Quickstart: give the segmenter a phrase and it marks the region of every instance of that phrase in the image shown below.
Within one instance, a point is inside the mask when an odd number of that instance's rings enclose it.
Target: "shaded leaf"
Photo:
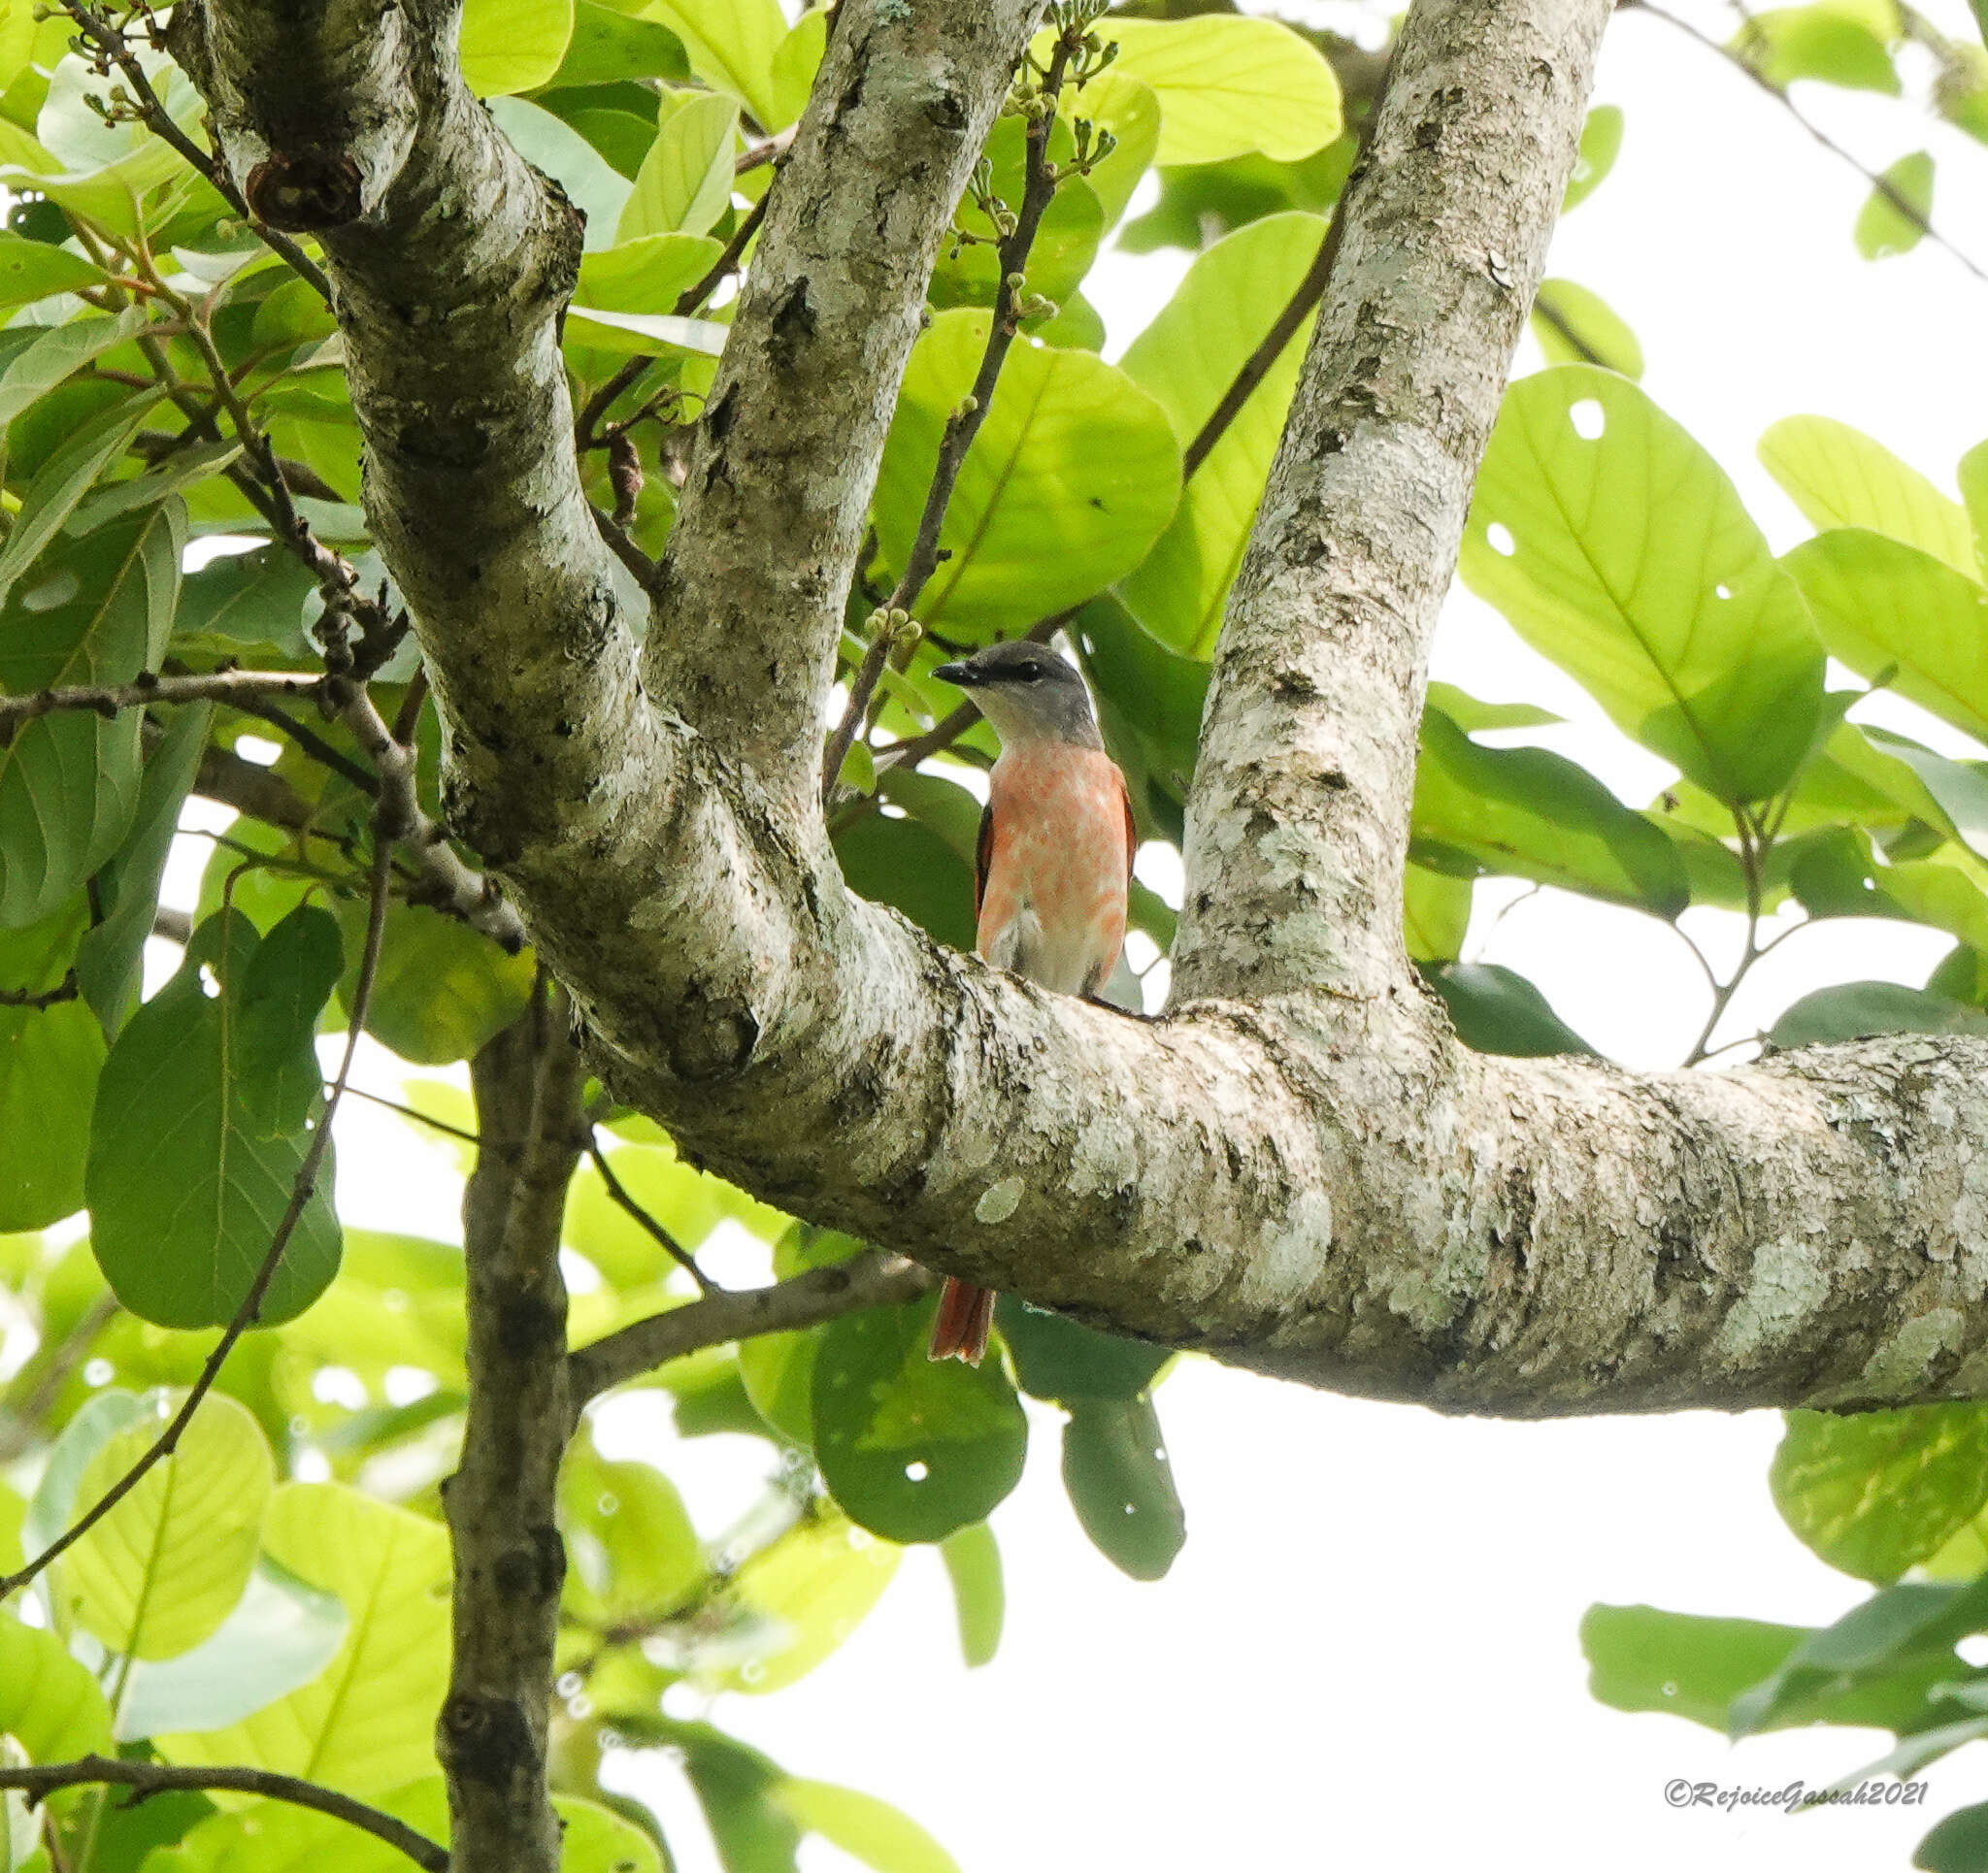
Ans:
[[[1831,986],[1800,998],[1784,1011],[1768,1032],[1769,1042],[1780,1049],[1839,1042],[1896,1033],[1955,1034],[1988,1034],[1988,1013],[1954,1002],[1941,996],[1889,982],[1862,981]]]
[[[1537,988],[1518,973],[1497,965],[1451,963],[1423,969],[1422,974],[1441,998],[1460,1039],[1478,1052],[1522,1057],[1561,1054],[1595,1054],[1594,1049],[1561,1021]]]
[[[102,1033],[83,1002],[70,999],[42,1009],[0,1004],[0,1232],[39,1230],[82,1208],[91,1115],[105,1049]],[[33,926],[17,931],[0,931],[0,987],[41,995],[61,983],[84,918],[80,897]]]
[[[1151,1399],[1143,1396],[1113,1400],[1091,1398],[1077,1400],[1063,1433],[1062,1470],[1066,1491],[1088,1536],[1106,1557],[1132,1578],[1150,1581],[1164,1577],[1185,1540],[1184,1514],[1175,1488]]]
[[[1032,1397],[1069,1405],[1079,1399],[1125,1400],[1145,1392],[1172,1356],[1172,1349],[1093,1329],[1068,1317],[1031,1305],[1012,1295],[1003,1295],[997,1303],[997,1318],[1021,1388]]]

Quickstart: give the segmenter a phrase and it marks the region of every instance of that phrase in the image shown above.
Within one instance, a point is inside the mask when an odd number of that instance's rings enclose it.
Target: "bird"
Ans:
[[[937,676],[968,691],[1002,741],[978,831],[976,871],[977,952],[987,962],[1055,992],[1094,998],[1111,974],[1123,944],[1136,832],[1125,775],[1105,751],[1084,679],[1075,667],[1047,645],[1019,641],[998,642],[936,670]],[[974,1284],[947,1277],[935,1320],[928,1357],[978,1365],[987,1346],[995,1295]]]

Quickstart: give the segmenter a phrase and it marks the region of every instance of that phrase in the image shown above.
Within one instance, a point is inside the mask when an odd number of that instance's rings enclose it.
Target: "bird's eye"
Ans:
[[[1032,682],[1040,680],[1044,674],[1043,670],[1039,665],[1030,664],[1021,666],[1019,674],[1022,680]]]

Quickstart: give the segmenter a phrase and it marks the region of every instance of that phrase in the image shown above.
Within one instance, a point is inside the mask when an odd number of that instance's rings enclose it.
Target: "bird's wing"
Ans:
[[[1129,790],[1123,772],[1114,766],[1113,771],[1116,776],[1123,807],[1126,838],[1125,849],[1126,887],[1129,895],[1133,862],[1138,844],[1136,825]],[[982,849],[984,854],[986,836],[986,826],[983,818],[982,833]]]
[[[984,895],[993,854],[994,825],[992,800],[984,807],[979,821],[977,844],[974,909],[977,920]]]

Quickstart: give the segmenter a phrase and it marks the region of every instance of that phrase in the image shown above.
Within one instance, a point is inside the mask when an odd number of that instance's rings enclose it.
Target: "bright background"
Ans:
[[[1030,1475],[994,1519],[1008,1566],[1009,1632],[993,1664],[966,1673],[938,1557],[916,1550],[860,1634],[802,1685],[765,1699],[727,1694],[718,1720],[797,1774],[845,1782],[898,1802],[941,1837],[969,1873],[1474,1866],[1554,1868],[1606,1862],[1619,1873],[1901,1869],[1934,1819],[1988,1793],[1988,1750],[1935,1764],[1926,1807],[1782,1816],[1670,1811],[1661,1790],[1674,1776],[1765,1788],[1829,1782],[1884,1751],[1884,1733],[1794,1732],[1734,1746],[1685,1722],[1607,1712],[1588,1698],[1575,1627],[1595,1599],[1805,1623],[1829,1622],[1865,1595],[1811,1558],[1779,1524],[1764,1486],[1779,1420],[1766,1412],[1508,1425],[1340,1399],[1188,1360],[1158,1396],[1191,1536],[1164,1584],[1126,1582],[1088,1546],[1063,1498],[1055,1464],[1057,1412],[1040,1408]],[[1628,133],[1614,174],[1556,237],[1549,269],[1602,293],[1642,340],[1648,391],[1720,459],[1777,548],[1807,531],[1752,456],[1756,437],[1778,416],[1816,411],[1860,426],[1945,486],[1959,453],[1988,434],[1980,352],[1988,288],[1932,244],[1874,266],[1857,257],[1849,228],[1868,187],[1740,75],[1660,20],[1629,10],[1610,24],[1595,98],[1624,107]],[[1494,882],[1480,887],[1468,957],[1519,969],[1595,1046],[1640,1068],[1681,1059],[1707,1007],[1705,980],[1673,932],[1637,914]],[[1459,590],[1436,645],[1435,672],[1488,699],[1539,702],[1571,722],[1531,736],[1582,762],[1639,805],[1670,778],[1486,608]],[[1988,262],[1988,151],[1941,126],[1918,104],[1805,85],[1799,103],[1874,170],[1921,147],[1939,158],[1935,224]],[[352,1223],[453,1235],[460,1190],[449,1159],[353,1101],[340,1115],[339,1208]],[[1754,972],[1720,1037],[1748,1034],[1807,989],[1861,975],[1922,983],[1945,939],[1899,925],[1839,922],[1800,936]],[[766,1447],[746,1439],[677,1440],[654,1394],[611,1409],[599,1441],[665,1467],[713,1536],[754,1493]],[[1088,286],[1119,352],[1170,291],[1187,256],[1107,257]],[[620,1761],[621,1781],[659,1806],[683,1873],[715,1867],[693,1798],[653,1758]],[[1719,961],[1738,950],[1739,919],[1699,909],[1686,922]],[[187,904],[208,841],[182,839],[167,895]],[[1890,702],[1858,711],[1954,748],[1939,727]],[[1351,7],[1312,5],[1315,21],[1374,37],[1376,18]],[[358,1083],[392,1094],[398,1063],[368,1046]],[[1678,9],[1722,40],[1737,18],[1719,6],[1678,0]],[[1925,9],[1955,37],[1973,31],[1960,0]],[[822,1872],[850,1862],[812,1840],[802,1861]]]

